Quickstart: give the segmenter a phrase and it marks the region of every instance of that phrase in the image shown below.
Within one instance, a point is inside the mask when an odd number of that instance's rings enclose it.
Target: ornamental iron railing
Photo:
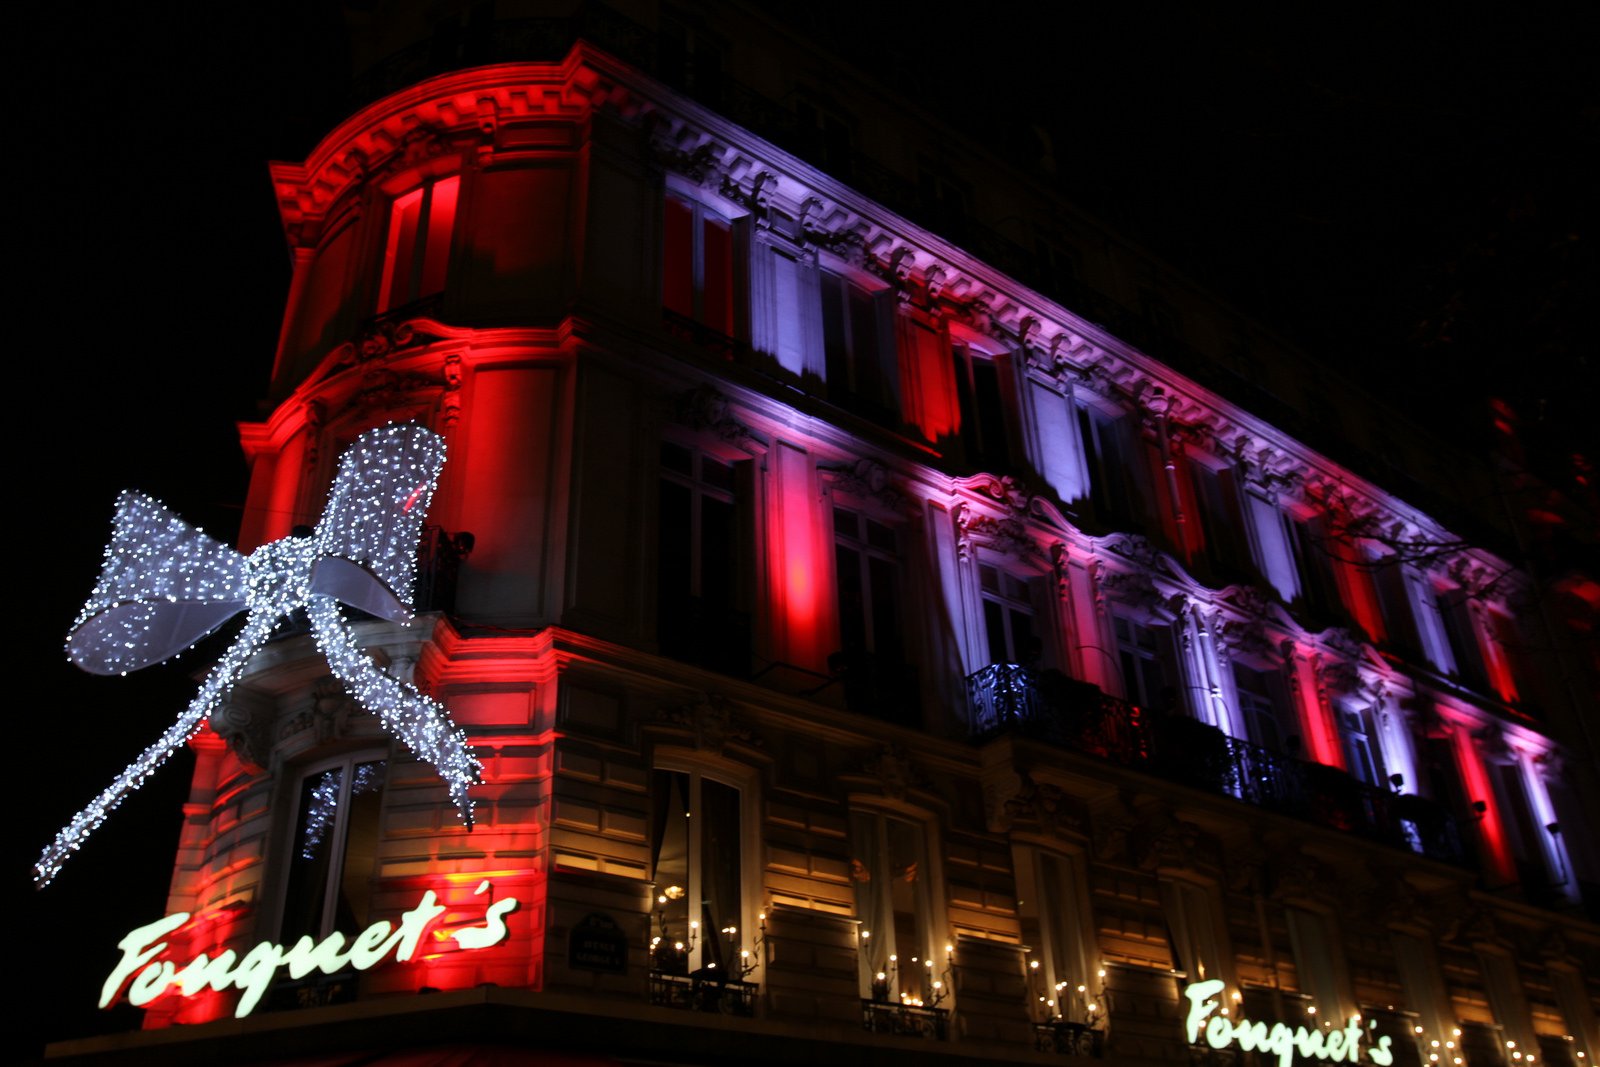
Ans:
[[[1036,1051],[1068,1055],[1104,1058],[1104,1031],[1094,1028],[1088,1023],[1055,1020],[1034,1025]]]
[[[982,740],[1004,731],[1029,736],[1114,763],[1447,862],[1469,865],[1454,819],[1443,807],[1420,796],[1396,794],[1360,781],[1338,769],[1297,759],[1223,733],[1213,726],[1175,714],[1156,714],[1102,692],[1098,687],[1014,664],[991,664],[968,677],[972,736]]]
[[[679,1009],[753,1018],[758,984],[720,977],[703,969],[686,975],[651,970],[649,977],[650,1002],[654,1005]]]
[[[870,1032],[945,1041],[948,1036],[948,1009],[863,999],[861,1003],[864,1029]]]

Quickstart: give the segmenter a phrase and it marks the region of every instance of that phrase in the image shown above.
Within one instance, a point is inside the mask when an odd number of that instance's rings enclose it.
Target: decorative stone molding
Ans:
[[[887,797],[903,801],[910,790],[932,792],[932,784],[915,764],[905,746],[891,743],[883,746],[873,755],[862,761],[859,771],[873,780]]]
[[[318,745],[346,737],[354,721],[372,718],[334,676],[328,675],[316,682],[312,689],[309,705],[298,713],[280,720],[277,738],[280,742],[309,731]],[[374,658],[383,666],[387,666],[387,658],[376,652]]]
[[[677,407],[677,420],[697,431],[709,431],[723,441],[744,451],[753,453],[758,451],[756,438],[748,428],[730,416],[728,397],[709,384],[702,384],[680,395]]]
[[[862,500],[876,501],[892,512],[909,514],[915,511],[915,504],[896,487],[892,473],[881,464],[872,459],[860,459],[852,466],[818,466],[819,475],[838,490]]]
[[[718,755],[722,754],[730,743],[736,742],[754,748],[764,747],[764,741],[734,712],[731,703],[718,694],[704,693],[690,703],[661,709],[656,716],[657,723],[684,731],[691,737],[694,749]]]

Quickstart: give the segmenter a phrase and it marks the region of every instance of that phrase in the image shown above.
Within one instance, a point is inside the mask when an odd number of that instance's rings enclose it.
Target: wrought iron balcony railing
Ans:
[[[1104,1031],[1094,1028],[1090,1024],[1060,1020],[1034,1024],[1036,1051],[1099,1058],[1104,1057]]]
[[[1098,687],[1014,664],[992,664],[967,678],[973,736],[980,739],[1009,730],[1114,763],[1447,862],[1468,864],[1454,820],[1444,808],[1420,796],[1396,794],[1360,781],[1338,769],[1293,758],[1225,734],[1214,727],[1179,715],[1154,715],[1137,706],[1104,694]]]
[[[870,1032],[922,1038],[933,1040],[946,1040],[948,1036],[948,1009],[866,999],[861,1000],[864,1029]]]
[[[650,1000],[653,1005],[689,1010],[746,1017],[754,1017],[758,984],[719,976],[719,972],[711,972],[704,969],[685,975],[652,970],[650,974]]]

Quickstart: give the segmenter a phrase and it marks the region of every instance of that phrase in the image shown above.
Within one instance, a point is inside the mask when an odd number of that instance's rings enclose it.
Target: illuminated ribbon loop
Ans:
[[[191,704],[170,727],[59,833],[34,866],[37,886],[49,884],[66,860],[120,803],[201,727],[235,685],[249,661],[291,611],[304,607],[319,648],[346,689],[418,758],[436,766],[469,829],[473,818],[468,788],[480,780],[481,767],[443,706],[379,669],[357,646],[337,607],[340,602],[390,621],[409,621],[420,531],[445,458],[442,438],[415,424],[392,424],[362,434],[341,458],[325,512],[311,537],[292,536],[261,546],[247,557],[186,524],[151,497],[127,491],[120,495],[100,577],[67,639],[68,659],[91,674],[120,674],[165,660],[211,632],[241,610],[248,612],[243,630],[209,673]]]

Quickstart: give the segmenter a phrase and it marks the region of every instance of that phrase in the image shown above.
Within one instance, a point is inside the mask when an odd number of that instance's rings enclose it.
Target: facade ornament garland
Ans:
[[[976,548],[988,548],[1019,560],[1041,556],[1041,550],[1029,531],[1027,523],[1013,514],[998,518],[977,514],[974,509],[964,503],[956,506],[954,513],[958,529],[958,559],[973,560]]]

